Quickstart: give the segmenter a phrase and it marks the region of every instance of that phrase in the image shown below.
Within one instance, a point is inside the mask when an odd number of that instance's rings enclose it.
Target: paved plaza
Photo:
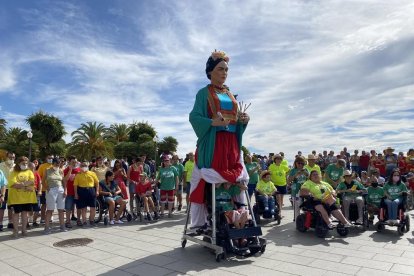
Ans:
[[[146,275],[314,275],[414,275],[414,237],[411,231],[403,236],[398,235],[395,228],[389,228],[380,234],[370,230],[363,232],[353,228],[347,238],[341,238],[333,231],[326,240],[317,238],[312,231],[305,233],[298,233],[292,220],[293,212],[287,201],[283,211],[285,217],[280,226],[271,221],[262,227],[264,236],[269,243],[264,254],[244,259],[232,257],[217,264],[214,255],[200,245],[188,242],[186,248],[181,248],[181,238],[185,217],[185,212],[179,212],[172,218],[167,218],[155,223],[133,222],[122,225],[106,226],[101,223],[98,227],[80,229],[74,226],[69,232],[61,233],[57,229],[51,234],[46,236],[42,234],[42,228],[30,230],[28,237],[15,239],[11,238],[11,231],[0,232],[0,275]],[[53,243],[72,238],[90,238],[94,241],[86,246],[74,247],[54,247]],[[410,215],[413,221],[413,211]]]

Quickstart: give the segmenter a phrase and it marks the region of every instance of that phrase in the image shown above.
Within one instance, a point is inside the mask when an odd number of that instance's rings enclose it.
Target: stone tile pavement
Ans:
[[[280,225],[270,222],[265,223],[262,229],[268,245],[264,254],[244,259],[231,257],[227,260],[217,263],[213,254],[201,246],[188,241],[186,249],[181,248],[181,236],[185,219],[185,212],[180,212],[170,219],[166,218],[156,223],[132,222],[124,225],[106,226],[101,224],[96,228],[74,228],[68,232],[63,233],[56,231],[47,236],[42,234],[42,229],[30,230],[28,237],[13,239],[10,231],[0,232],[0,275],[147,275],[249,275],[361,275],[414,275],[414,237],[411,231],[403,236],[398,235],[395,228],[390,228],[380,234],[372,230],[364,232],[353,228],[347,238],[341,238],[333,231],[326,240],[317,238],[312,231],[305,233],[296,232],[293,220],[293,212],[287,201],[282,213],[285,217]],[[94,241],[86,246],[67,248],[54,247],[53,243],[72,238],[90,238]],[[414,212],[410,216],[414,220]]]

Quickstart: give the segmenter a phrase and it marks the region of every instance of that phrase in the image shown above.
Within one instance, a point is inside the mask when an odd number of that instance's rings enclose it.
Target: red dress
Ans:
[[[114,172],[114,179],[118,186],[121,190],[122,196],[124,199],[129,199],[127,190],[123,174],[122,173],[123,168],[122,170],[117,170],[119,171]]]

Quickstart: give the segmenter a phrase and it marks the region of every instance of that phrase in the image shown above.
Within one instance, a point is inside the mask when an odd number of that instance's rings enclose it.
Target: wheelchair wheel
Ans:
[[[399,235],[402,236],[405,234],[405,225],[403,224],[399,226],[398,226],[397,230]]]
[[[409,232],[410,230],[410,218],[408,214],[406,214],[405,217],[405,233]]]
[[[346,237],[349,233],[349,229],[342,226],[338,226],[340,227],[337,227],[337,233],[342,237]]]
[[[327,235],[329,231],[328,227],[327,226],[324,221],[323,221],[321,217],[318,217],[318,222],[316,223],[315,230],[316,236],[320,238],[325,238]]]
[[[369,229],[369,225],[368,214],[366,213],[364,213],[363,218],[363,223],[362,228],[363,226],[363,231],[365,231]]]
[[[132,221],[133,217],[131,213],[127,212],[126,217],[128,222]]]
[[[259,225],[261,220],[260,215],[258,211],[258,207],[259,206],[255,205],[253,207],[253,213],[255,214],[253,214],[257,225]]]
[[[108,223],[109,220],[107,216],[104,216],[104,224],[105,226],[109,224]]]
[[[307,228],[305,226],[306,214],[299,214],[301,215],[297,216],[296,221],[296,229],[300,232],[306,232],[307,230]]]
[[[378,232],[382,232],[385,228],[385,227],[382,223],[378,222],[376,227],[376,231]]]
[[[100,200],[96,199],[95,201],[95,205],[96,211],[94,212],[96,212],[94,221],[95,223],[99,223],[102,219],[103,213],[103,208],[102,204]]]

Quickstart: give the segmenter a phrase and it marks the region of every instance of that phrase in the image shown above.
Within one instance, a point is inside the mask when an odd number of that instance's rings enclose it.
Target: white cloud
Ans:
[[[180,154],[194,149],[196,138],[188,121],[188,113],[191,109],[196,91],[207,82],[204,73],[204,65],[210,51],[216,48],[226,50],[231,57],[228,83],[240,100],[253,103],[249,110],[251,121],[244,138],[245,145],[263,153],[283,151],[290,157],[300,150],[306,153],[312,150],[352,148],[384,147],[391,144],[404,151],[413,144],[413,131],[409,127],[414,116],[413,75],[414,71],[412,43],[414,39],[414,4],[410,1],[384,2],[370,1],[326,2],[322,3],[298,1],[279,2],[267,1],[225,2],[218,1],[204,2],[180,1],[144,7],[141,2],[108,9],[109,14],[123,19],[127,24],[114,27],[110,24],[101,26],[93,21],[92,10],[71,4],[52,5],[48,11],[24,10],[25,20],[36,29],[22,38],[28,45],[15,48],[16,65],[7,67],[7,74],[0,74],[0,88],[17,86],[24,80],[22,75],[16,76],[17,69],[36,64],[45,64],[53,68],[65,68],[64,85],[56,82],[37,85],[37,95],[30,100],[37,106],[52,106],[68,115],[63,118],[69,129],[74,129],[82,122],[95,120],[109,125],[115,122],[150,121],[162,136],[172,135],[178,139]],[[120,41],[117,34],[122,31],[128,34]]]

